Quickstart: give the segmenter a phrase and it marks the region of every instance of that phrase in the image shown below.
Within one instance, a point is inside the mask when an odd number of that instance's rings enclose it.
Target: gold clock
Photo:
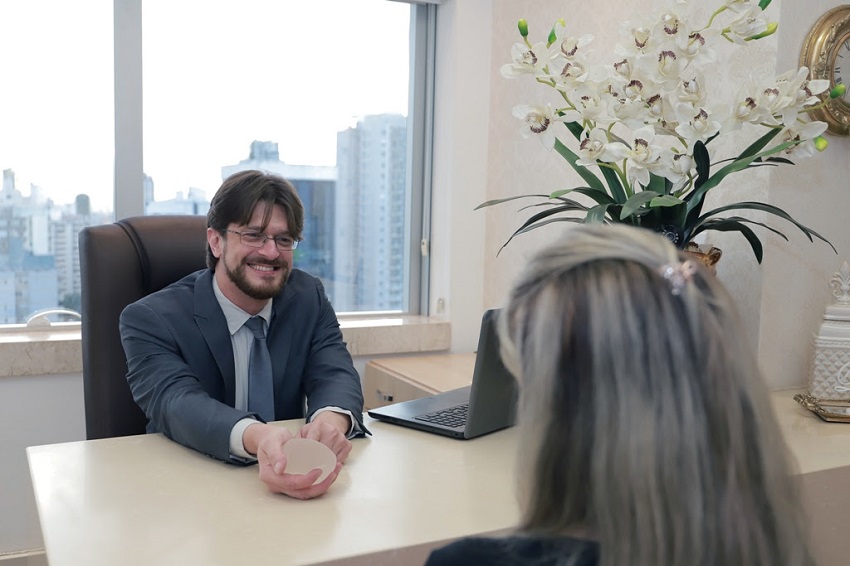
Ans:
[[[842,135],[850,135],[850,5],[842,5],[829,10],[820,17],[807,34],[800,57],[800,64],[810,68],[811,79],[824,79],[829,81],[830,89],[839,84],[846,84],[848,89],[843,97],[829,99],[827,92],[820,96],[827,101],[825,107],[811,112],[813,118],[826,122],[831,133]]]

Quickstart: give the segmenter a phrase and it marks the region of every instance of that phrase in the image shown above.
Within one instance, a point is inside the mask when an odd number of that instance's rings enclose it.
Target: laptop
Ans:
[[[482,321],[471,386],[465,387],[418,399],[396,403],[367,411],[369,416],[382,421],[460,439],[470,439],[511,426],[515,423],[517,388],[515,379],[501,361],[496,325],[499,309],[485,311]]]

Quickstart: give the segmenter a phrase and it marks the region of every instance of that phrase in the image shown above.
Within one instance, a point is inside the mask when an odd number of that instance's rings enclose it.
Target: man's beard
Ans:
[[[282,290],[289,276],[290,272],[289,264],[284,260],[278,260],[271,262],[266,260],[260,261],[250,261],[246,259],[235,268],[231,270],[229,266],[225,263],[225,270],[228,277],[236,286],[242,292],[253,299],[260,300],[268,300],[278,295]],[[265,265],[279,268],[279,282],[270,282],[261,286],[257,286],[251,283],[246,276],[246,269],[252,269],[246,265],[249,263],[254,263],[260,265]]]

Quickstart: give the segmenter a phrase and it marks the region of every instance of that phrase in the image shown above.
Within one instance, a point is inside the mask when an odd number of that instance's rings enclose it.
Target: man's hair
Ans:
[[[261,229],[265,230],[270,221],[273,205],[281,205],[285,211],[290,236],[297,240],[301,240],[304,223],[304,210],[303,205],[294,187],[289,181],[278,175],[264,171],[250,170],[236,173],[225,179],[213,198],[207,216],[207,226],[223,234],[230,224],[244,225],[248,223],[257,205],[261,203],[267,204]],[[207,245],[207,266],[214,270],[218,260]]]
[[[813,565],[785,446],[758,370],[756,357],[742,328],[732,299],[717,279],[700,266],[692,273],[688,256],[649,230],[619,226],[578,226],[568,230],[558,243],[536,255],[515,284],[500,319],[503,356],[520,381],[520,462],[529,467],[521,472],[522,531],[542,536],[584,533],[600,542],[601,565]],[[665,278],[661,266],[671,266]]]

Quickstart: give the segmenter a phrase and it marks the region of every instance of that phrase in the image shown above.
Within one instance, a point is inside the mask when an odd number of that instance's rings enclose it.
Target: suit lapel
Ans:
[[[232,345],[226,320],[215,296],[212,285],[213,271],[208,269],[196,279],[194,293],[194,316],[197,326],[214,358],[223,379],[225,388],[225,402],[231,406],[235,404],[235,372]]]

